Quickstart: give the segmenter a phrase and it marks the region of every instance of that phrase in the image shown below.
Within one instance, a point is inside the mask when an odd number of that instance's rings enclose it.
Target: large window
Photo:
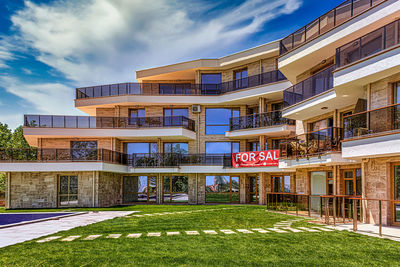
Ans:
[[[188,121],[183,119],[182,117],[188,118],[188,109],[186,108],[165,108],[164,111],[164,126],[186,126],[188,125],[183,125],[188,123]]]
[[[211,203],[235,203],[239,202],[239,177],[229,176],[206,176],[206,202]]]
[[[208,74],[201,74],[202,92],[204,94],[219,94],[221,90],[221,73],[210,73]]]
[[[188,202],[188,177],[186,176],[164,176],[163,179],[163,198],[164,202]]]
[[[125,150],[127,154],[134,154],[132,153],[139,154],[144,154],[157,153],[157,143],[145,143],[133,142],[131,143],[125,143]]]
[[[164,153],[173,153],[188,154],[188,143],[164,143]]]
[[[165,83],[163,84],[159,84],[159,88],[160,94],[175,94],[179,95],[184,94],[190,94],[191,92],[191,85],[190,83],[174,84]]]
[[[280,176],[272,176],[272,192],[290,192],[290,176],[288,175],[284,176],[282,175]]]
[[[156,192],[157,186],[156,177],[142,176],[123,176],[123,203],[144,202],[156,202]]]
[[[257,176],[253,176],[255,177],[249,177],[248,176],[250,189],[249,194],[249,202],[252,203],[258,203],[259,197],[259,177]]]
[[[97,141],[71,141],[71,156],[72,160],[97,160]]]
[[[235,153],[239,152],[239,142],[206,142],[206,154],[228,154]]]
[[[230,118],[235,117],[239,117],[239,109],[237,108],[206,108],[206,134],[209,135],[216,134],[220,135],[224,135],[226,131],[229,131]]]
[[[393,179],[393,190],[394,200],[396,201],[400,201],[400,165],[398,164],[392,166],[393,170],[393,175],[392,173]],[[393,206],[394,213],[394,222],[396,223],[400,223],[400,202],[395,202],[393,203],[394,207]]]
[[[129,125],[135,125],[139,126],[145,124],[145,109],[129,109]]]
[[[59,176],[59,187],[58,194],[59,202],[59,206],[77,206],[78,204],[78,176],[72,176],[63,175]]]

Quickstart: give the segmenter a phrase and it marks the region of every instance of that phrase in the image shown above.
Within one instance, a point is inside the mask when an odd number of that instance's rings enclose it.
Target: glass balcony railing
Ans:
[[[317,73],[303,81],[288,88],[283,91],[283,100],[285,107],[290,106],[317,95],[322,93],[333,88],[333,75],[332,73],[336,66],[333,65]]]
[[[273,111],[259,114],[255,114],[246,116],[230,118],[230,131],[245,129],[250,129],[263,127],[283,125],[295,125],[295,121],[288,119],[282,117],[282,111]]]
[[[400,20],[397,20],[384,26],[357,39],[350,42],[336,49],[336,68],[342,67],[372,55],[379,53],[379,52],[392,47],[400,43],[400,36],[399,31],[400,27]]]
[[[336,127],[330,127],[324,129],[299,135],[295,137],[284,140],[280,145],[280,151],[281,158],[285,158],[289,159],[296,158],[301,158],[319,155],[331,152],[337,151],[341,151],[341,142],[343,138],[343,129]]]
[[[130,154],[103,149],[86,149],[82,148],[76,149],[44,148],[30,148],[28,149],[0,149],[0,162],[104,162],[125,165],[130,167],[139,168],[168,167],[177,167],[185,165],[198,165],[217,166],[232,167],[232,159],[231,154],[192,154],[170,153],[152,153],[142,154],[138,153]]]
[[[131,128],[151,128],[182,127],[190,130],[195,131],[195,123],[194,121],[183,116],[157,117],[139,117],[135,118],[121,117],[101,117],[79,116],[69,116],[47,115],[24,115],[24,127],[39,128]]]
[[[284,38],[280,42],[280,55],[287,53],[294,50],[300,46],[314,39],[348,21],[354,17],[366,11],[387,0],[347,0],[338,6],[301,28],[295,32]]]
[[[374,134],[395,132],[398,133],[400,129],[400,103],[376,109],[362,112],[344,117],[343,119],[344,135],[344,139],[348,139],[366,136],[374,136]]]
[[[179,83],[124,83],[80,88],[76,88],[76,99],[102,97],[124,95],[149,95],[153,96],[160,95],[219,95],[257,86],[276,82],[286,80],[286,77],[278,70],[272,71],[236,80],[225,82],[218,84],[201,84]]]

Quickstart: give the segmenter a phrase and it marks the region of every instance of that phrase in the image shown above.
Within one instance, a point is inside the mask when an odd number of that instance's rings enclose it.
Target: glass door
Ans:
[[[156,195],[157,185],[156,181],[157,181],[156,177],[144,176],[123,176],[123,204],[138,202],[156,202]]]
[[[259,198],[258,194],[259,190],[259,177],[257,176],[252,176],[254,177],[249,177],[249,188],[250,186],[249,195],[249,202],[252,203],[258,203],[258,198]]]
[[[400,163],[396,164],[394,164],[392,168],[393,186],[393,200],[394,200],[392,205],[393,219],[393,224],[398,225],[400,225]]]
[[[320,212],[321,199],[320,196],[322,195],[326,195],[327,193],[327,172],[323,171],[321,172],[311,172],[310,176],[311,194],[311,210]]]

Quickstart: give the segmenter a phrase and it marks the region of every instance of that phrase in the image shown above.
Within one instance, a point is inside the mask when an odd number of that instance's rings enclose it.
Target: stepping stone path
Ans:
[[[130,217],[137,217],[154,216],[170,215],[175,214],[188,214],[198,212],[204,212],[215,211],[226,210],[235,209],[233,208],[223,208],[219,209],[213,209],[195,210],[185,211],[167,212],[158,213],[146,214],[135,214]]]
[[[189,235],[199,235],[199,232],[197,231],[186,231],[186,234]]]
[[[90,235],[85,238],[82,240],[93,240],[103,235]]]
[[[79,235],[75,236],[70,236],[65,238],[60,241],[63,241],[70,242],[82,236],[77,236]]]
[[[204,230],[202,231],[206,234],[210,234],[214,235],[218,234],[216,231],[212,230]]]
[[[142,236],[142,233],[131,233],[133,234],[129,234],[128,233],[127,238],[138,238]]]
[[[148,233],[147,236],[150,237],[160,237],[161,236],[161,232],[150,232],[152,233]]]
[[[109,238],[116,239],[120,237],[122,235],[120,234],[110,234],[106,237]]]
[[[249,230],[245,229],[236,229],[238,232],[248,234],[252,234],[253,232]]]
[[[274,224],[273,228],[262,228],[242,229],[236,229],[236,232],[232,230],[228,229],[216,230],[202,230],[203,233],[207,235],[236,234],[238,233],[243,234],[251,234],[258,233],[262,234],[273,233],[284,233],[317,232],[325,232],[334,231],[333,229],[329,229],[322,226],[305,226],[293,228],[290,224],[300,220],[287,220],[289,221],[284,221]],[[72,236],[68,236],[62,239],[61,240],[62,236],[50,236],[35,242],[42,243],[53,241],[63,241],[70,242],[80,238],[82,236],[76,235]],[[89,235],[81,240],[94,240],[99,238],[103,235],[99,234],[94,235]],[[143,236],[143,233],[133,233],[126,235],[126,238],[139,238]],[[200,235],[200,231],[191,230],[189,231],[182,231],[188,236],[196,235]],[[104,238],[112,239],[125,238],[120,234],[110,234]],[[144,235],[151,237],[160,237],[162,234],[162,232],[150,232]],[[176,236],[182,233],[178,231],[171,231],[166,233],[167,236]]]
[[[167,232],[167,236],[178,235],[181,233],[179,232]]]
[[[230,230],[220,230],[222,233],[227,234],[236,234],[234,231]]]

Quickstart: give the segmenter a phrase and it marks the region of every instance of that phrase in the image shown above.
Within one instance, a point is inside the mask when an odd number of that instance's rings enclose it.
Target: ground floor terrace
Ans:
[[[320,224],[316,224],[305,218],[267,211],[264,206],[248,205],[134,205],[111,208],[92,208],[68,209],[69,212],[89,211],[89,213],[60,219],[0,229],[0,244],[10,237],[29,235],[25,242],[0,248],[0,265],[57,265],[80,266],[84,265],[95,266],[101,265],[114,266],[175,266],[179,265],[212,266],[251,266],[255,265],[304,266],[377,266],[396,266],[400,260],[399,251],[400,243],[392,240],[377,238],[347,231],[338,231]],[[10,212],[0,208],[0,215]],[[13,209],[13,213],[28,212]],[[98,217],[109,217],[104,220]],[[120,212],[118,217],[113,214]]]

